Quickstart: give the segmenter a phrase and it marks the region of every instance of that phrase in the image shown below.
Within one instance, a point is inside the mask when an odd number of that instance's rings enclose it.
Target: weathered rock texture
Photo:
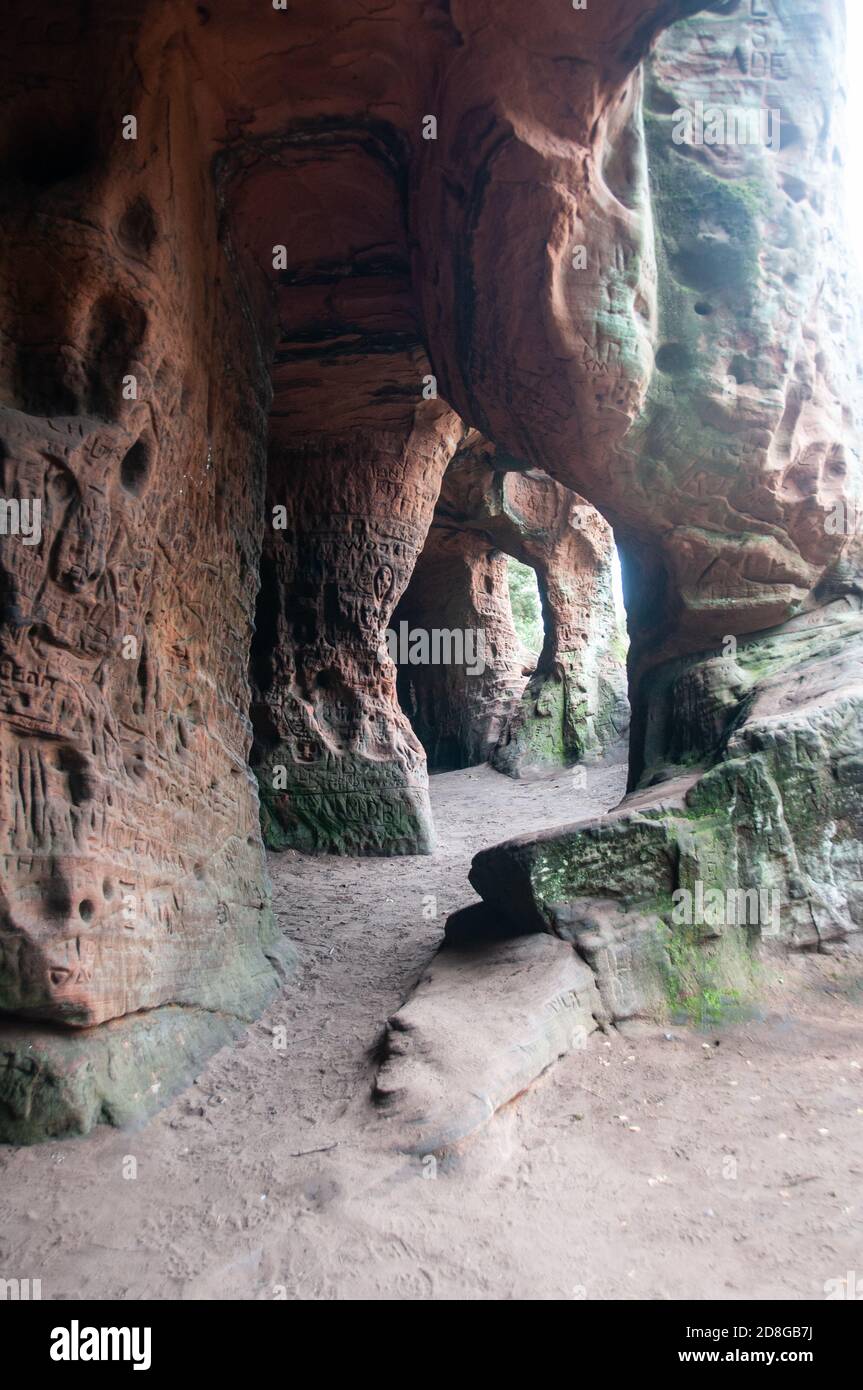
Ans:
[[[707,821],[724,873],[784,885],[792,938],[820,941],[857,923],[859,543],[830,513],[860,490],[860,464],[852,449],[859,346],[834,214],[842,34],[840,0],[718,5],[669,30],[697,0],[610,0],[578,12],[554,0],[464,0],[450,7],[399,0],[383,12],[348,0],[278,10],[254,0],[215,6],[120,0],[110,10],[16,0],[0,69],[3,339],[0,351],[4,500],[40,500],[43,532],[33,547],[5,529],[0,560],[3,859],[0,1008],[22,1021],[5,1047],[0,1131],[25,1138],[126,1111],[114,1096],[77,1103],[74,1079],[108,1046],[97,1032],[52,1051],[43,1023],[71,1029],[182,1006],[203,1048],[273,992],[275,947],[249,751],[247,666],[262,536],[268,537],[255,655],[259,761],[287,766],[289,798],[267,794],[267,823],[287,843],[345,848],[424,848],[428,839],[420,746],[396,708],[393,670],[373,652],[429,527],[443,470],[465,423],[526,468],[543,471],[603,512],[623,549],[629,609],[633,787],[688,767],[689,790],[649,788],[613,822],[611,856],[586,877],[588,830],[550,839],[549,902],[576,930],[583,898],[634,902],[670,891],[689,840]],[[700,101],[781,110],[782,148],[673,144],[674,108]],[[528,850],[498,851],[500,882],[509,862],[525,913],[551,923]],[[751,636],[728,679],[714,665],[727,637]],[[273,532],[271,506],[286,505],[292,534]]]
[[[428,529],[441,476],[454,446],[455,417],[449,412],[427,407],[409,434],[347,438],[319,449],[308,447],[270,459],[269,496],[284,499],[285,526],[269,531],[265,544],[259,630],[254,651],[256,749],[254,758],[264,811],[264,833],[269,846],[357,853],[412,853],[429,851],[433,839],[423,750],[397,700],[395,667],[387,652],[385,632]]]
[[[405,133],[362,108],[368,96],[331,70],[329,96],[311,97],[313,82],[297,90],[297,110],[249,116],[248,128],[229,142],[217,165],[240,275],[273,351],[267,515],[256,640],[252,653],[254,756],[263,805],[265,838],[270,846],[357,853],[427,852],[432,840],[423,750],[397,704],[394,669],[386,654],[383,634],[428,532],[443,472],[464,430],[456,415],[434,395],[411,276],[406,197],[410,153]],[[312,48],[339,49],[337,13],[308,20]],[[380,83],[363,56],[364,82]],[[276,83],[264,61],[256,80]]]
[[[0,1009],[19,1018],[78,1028],[175,1005],[184,1007],[187,1037],[222,1043],[233,1018],[253,1018],[279,985],[271,957],[277,951],[253,780],[249,770],[247,652],[256,587],[264,492],[267,384],[220,247],[208,152],[202,149],[180,54],[129,8],[114,28],[86,29],[69,15],[45,48],[46,12],[32,11],[3,57],[2,304],[4,331],[0,353],[2,496],[41,502],[41,535],[36,545],[8,532],[0,542],[0,711],[2,846],[0,898]],[[0,1132],[26,1137],[32,1086],[41,1087],[37,1134],[63,1130],[69,1058],[88,1067],[94,1034],[71,1050],[46,1033],[35,1050],[36,1024],[0,1041]],[[138,141],[122,139],[121,116],[137,117]],[[149,49],[146,84],[134,61]]]
[[[487,904],[511,923],[564,936],[594,968],[608,1014],[616,1020],[667,1008],[701,1014],[745,1002],[757,989],[757,967],[752,947],[763,944],[821,950],[863,928],[863,816],[861,762],[863,742],[863,615],[858,604],[842,600],[740,644],[735,658],[679,663],[677,674],[665,668],[654,688],[657,739],[687,761],[695,748],[702,765],[629,796],[617,810],[595,822],[513,841],[482,852],[474,861],[470,879]],[[703,770],[706,746],[715,754],[709,770]]]
[[[633,666],[636,675],[667,657],[778,624],[836,592],[856,588],[861,556],[852,502],[860,493],[860,302],[842,243],[836,206],[840,171],[838,88],[842,80],[841,6],[806,0],[792,11],[769,5],[757,18],[740,5],[730,16],[701,15],[664,36],[647,67],[644,117],[659,280],[656,365],[645,404],[627,444],[634,501],[646,514],[661,505],[664,518],[658,561],[637,546],[632,587],[637,634]],[[770,110],[779,148],[748,145],[676,145],[669,137],[675,107],[693,109],[698,99],[720,107]],[[641,736],[649,702],[636,691],[632,778],[641,776],[646,758]],[[835,524],[835,504],[850,504],[850,524]]]
[[[627,724],[623,637],[615,610],[612,586],[613,537],[607,524],[584,500],[535,470],[517,471],[511,458],[499,457],[489,443],[473,433],[461,447],[447,471],[426,548],[394,619],[394,631],[404,622],[410,630],[470,630],[483,634],[483,669],[463,661],[427,665],[406,663],[399,673],[403,701],[435,767],[464,767],[490,758],[499,769],[517,777],[525,769],[569,765],[588,755],[598,756],[622,736]],[[508,555],[535,569],[542,604],[545,641],[524,682],[525,655],[512,624],[504,558]]]
[[[433,959],[408,1002],[388,1021],[381,1064],[376,1075],[374,1098],[390,1126],[396,1148],[422,1156],[445,1153],[467,1139],[503,1105],[520,1094],[565,1053],[585,1047],[604,1010],[593,973],[566,944],[540,935],[510,935],[480,907],[468,909],[450,919],[447,944]]]
[[[862,480],[853,445],[858,424],[859,329],[851,314],[836,212],[836,92],[842,31],[835,6],[805,3],[791,12],[758,16],[741,6],[680,24],[663,37],[647,67],[645,112],[633,148],[644,138],[649,163],[637,160],[650,195],[657,284],[654,369],[610,476],[621,502],[588,488],[581,470],[573,482],[607,505],[626,552],[634,710],[631,779],[640,789],[603,821],[488,850],[477,858],[471,879],[488,903],[520,921],[565,935],[594,967],[611,1015],[620,1018],[666,1005],[704,1012],[735,1002],[758,986],[752,947],[763,940],[821,950],[860,928],[860,793],[855,771],[861,742],[860,556],[854,505]],[[782,148],[674,144],[674,111],[700,101],[726,106],[777,108]],[[814,69],[799,59],[803,49],[819,56]]]

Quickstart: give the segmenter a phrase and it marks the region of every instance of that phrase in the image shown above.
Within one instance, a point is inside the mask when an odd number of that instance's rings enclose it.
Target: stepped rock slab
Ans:
[[[385,1059],[377,1075],[375,1097],[395,1134],[398,1146],[419,1156],[446,1151],[470,1136],[502,1106],[522,1092],[556,1060],[569,1051],[585,1046],[603,1011],[592,972],[568,945],[541,934],[501,937],[498,929],[496,939],[479,939],[471,933],[458,944],[446,944],[433,959],[408,1002],[388,1021]]]

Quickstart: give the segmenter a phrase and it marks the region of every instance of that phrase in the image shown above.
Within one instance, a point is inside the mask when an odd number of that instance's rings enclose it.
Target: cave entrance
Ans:
[[[425,751],[430,773],[473,767],[488,761],[538,661],[544,634],[540,593],[535,572],[490,544],[483,534],[434,525],[391,623],[390,651],[397,665],[397,688],[400,703]],[[509,579],[512,564],[518,565],[515,589],[522,636],[515,621]]]
[[[621,743],[629,723],[626,684],[626,636],[620,564],[610,530],[593,508],[548,480],[535,478],[532,497],[543,496],[543,527],[523,523],[497,547],[489,544],[489,528],[456,526],[441,512],[432,527],[409,584],[392,618],[390,650],[397,667],[399,701],[424,749],[431,773],[454,771],[486,763],[512,777],[554,773],[584,761],[596,761]],[[552,503],[542,495],[553,487]],[[525,504],[524,479],[518,483]]]

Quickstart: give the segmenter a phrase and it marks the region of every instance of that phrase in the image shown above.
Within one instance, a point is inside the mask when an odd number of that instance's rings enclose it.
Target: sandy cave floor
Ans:
[[[769,986],[761,1018],[707,1033],[667,1024],[592,1039],[587,1049],[564,1059],[430,1179],[430,1165],[394,1153],[392,1126],[369,1106],[373,1044],[431,955],[449,912],[475,899],[466,875],[474,851],[517,832],[573,820],[613,806],[622,794],[623,765],[588,770],[586,790],[576,790],[571,776],[516,784],[486,768],[436,776],[431,789],[440,842],[435,856],[392,860],[314,860],[292,853],[271,857],[277,912],[301,956],[301,970],[280,1001],[234,1046],[215,1056],[195,1084],[137,1133],[101,1129],[89,1138],[0,1151],[0,1276],[42,1279],[42,1298],[389,1299],[822,1298],[826,1281],[863,1268],[863,957],[805,956],[784,962]],[[286,1026],[288,1050],[274,1049],[272,1028]],[[127,1155],[138,1160],[135,1180],[122,1176]]]

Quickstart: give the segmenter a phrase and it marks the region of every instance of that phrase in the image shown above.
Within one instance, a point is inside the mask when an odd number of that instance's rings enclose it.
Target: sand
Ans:
[[[392,1127],[370,1104],[375,1050],[385,1019],[400,1005],[439,941],[447,913],[474,900],[466,875],[474,851],[514,833],[573,820],[613,806],[622,794],[623,765],[588,770],[586,790],[570,776],[516,784],[485,767],[434,777],[431,790],[441,844],[434,856],[394,860],[312,859],[293,853],[270,857],[281,927],[301,951],[301,971],[280,1000],[236,1045],[215,1056],[192,1087],[137,1133],[102,1129],[84,1139],[0,1150],[0,1277],[41,1279],[43,1299],[627,1299],[823,1298],[829,1281],[863,1269],[863,959],[848,952],[794,957],[770,971],[760,1017],[710,1033],[660,1022],[602,1036],[558,1063],[457,1155],[438,1164],[400,1156]]]

